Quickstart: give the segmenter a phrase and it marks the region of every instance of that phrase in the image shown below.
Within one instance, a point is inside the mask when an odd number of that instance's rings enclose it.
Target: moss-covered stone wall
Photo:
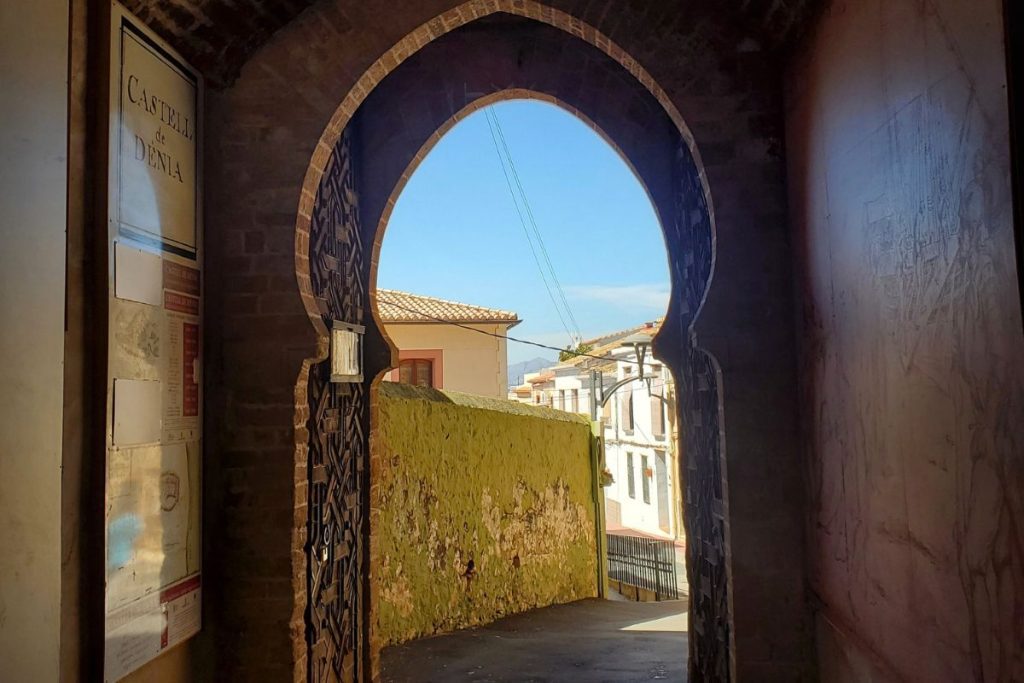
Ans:
[[[377,392],[371,462],[371,590],[374,650],[414,638],[480,624],[532,608],[597,596],[597,556],[589,423],[582,416],[500,400],[382,382]]]

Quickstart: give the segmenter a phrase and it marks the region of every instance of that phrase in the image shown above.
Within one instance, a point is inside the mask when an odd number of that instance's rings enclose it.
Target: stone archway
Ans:
[[[529,93],[566,106],[614,142],[650,194],[663,225],[673,280],[672,304],[655,348],[680,383],[688,458],[686,519],[694,600],[691,611],[691,670],[695,680],[731,679],[725,488],[718,397],[719,380],[712,358],[696,346],[692,328],[710,280],[713,263],[713,219],[705,179],[688,132],[655,93],[661,91],[622,67],[635,62],[622,54],[619,61],[594,49],[603,38],[577,21],[560,27],[557,14],[547,13],[548,21],[477,22],[439,37],[394,67],[348,118],[319,175],[315,167],[324,144],[322,140],[306,178],[321,178],[311,204],[308,243],[304,236],[300,212],[296,246],[307,247],[308,261],[297,256],[299,280],[307,307],[321,334],[319,348],[326,350],[326,331],[336,320],[366,324],[366,384],[347,388],[328,384],[326,360],[312,358],[307,388],[310,412],[307,468],[299,466],[308,487],[306,637],[310,680],[367,677],[370,658],[366,573],[368,527],[364,494],[371,486],[367,466],[371,378],[391,365],[392,356],[370,299],[376,272],[376,258],[386,218],[402,184],[439,136],[459,118],[496,100]],[[526,67],[522,49],[539,53]],[[396,117],[393,113],[404,108],[419,116]],[[558,53],[562,59],[557,70],[548,66]],[[516,35],[500,45],[511,26]],[[301,269],[308,264],[308,290]],[[593,35],[592,44],[573,36]],[[493,82],[508,82],[510,87],[495,88]]]
[[[333,320],[328,301],[349,305],[353,298],[324,296],[332,273],[355,254],[324,264],[316,293],[310,276],[310,226],[318,190],[331,186],[331,194],[359,193],[357,173],[349,182],[340,171],[331,182],[322,182],[342,131],[380,82],[438,38],[481,25],[480,17],[525,15],[611,64],[614,74],[604,85],[631,83],[675,131],[679,129],[643,80],[658,83],[701,147],[701,170],[654,201],[679,224],[662,219],[677,235],[711,212],[686,204],[710,185],[715,193],[714,287],[680,289],[658,343],[662,358],[681,356],[695,333],[721,367],[702,354],[690,359],[704,372],[684,373],[706,395],[718,392],[718,410],[701,430],[712,441],[727,421],[730,543],[710,537],[708,548],[718,548],[714,565],[729,566],[731,663],[740,679],[808,672],[812,654],[809,612],[804,592],[791,281],[780,154],[782,112],[773,78],[776,55],[742,39],[749,28],[733,8],[588,1],[550,0],[551,10],[535,2],[424,0],[398,9],[383,1],[316,0],[249,54],[235,80],[207,94],[208,348],[205,374],[211,468],[205,474],[207,535],[204,550],[210,610],[219,617],[207,631],[219,678],[286,678],[305,672],[311,414],[343,426],[342,414],[326,403],[323,414],[310,412],[310,371],[326,354],[326,321]],[[703,488],[723,504],[702,508],[725,525],[725,474]],[[689,143],[669,151],[665,178],[676,165],[691,167]],[[710,271],[711,242],[672,244],[705,257],[704,271]],[[697,260],[676,259],[672,275],[679,283],[698,267]],[[576,106],[590,114],[633,105],[625,98],[609,98],[604,107]],[[323,452],[343,453],[346,444],[328,435]],[[409,145],[408,160],[440,123]],[[355,220],[359,214],[336,209],[334,220]],[[349,139],[354,159],[364,143],[358,136]],[[626,152],[628,136],[617,130],[616,142]],[[514,84],[510,81],[488,84],[487,92]],[[783,558],[762,571],[764,557]],[[626,154],[633,159],[648,159],[645,150]],[[361,192],[364,218],[371,196]],[[358,255],[368,273],[372,256]]]

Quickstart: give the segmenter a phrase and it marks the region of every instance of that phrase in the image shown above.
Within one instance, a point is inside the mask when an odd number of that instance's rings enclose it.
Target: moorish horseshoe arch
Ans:
[[[356,170],[359,142],[350,124],[372,90],[418,50],[388,68],[381,60],[366,72],[334,115],[317,146],[304,183],[296,228],[296,273],[304,305],[317,333],[319,356],[305,361],[296,394],[297,451],[308,453],[308,516],[305,564],[296,568],[305,578],[307,601],[304,606],[308,680],[364,679],[371,675],[367,615],[368,554],[366,550],[368,505],[370,380],[390,363],[390,354],[369,299],[376,273],[376,256],[388,212],[401,187],[392,187],[390,202],[369,235],[361,224]],[[729,680],[732,670],[725,473],[721,423],[720,374],[713,358],[698,347],[692,330],[706,296],[714,265],[714,218],[708,187],[694,141],[668,97],[637,63],[596,30],[561,12],[530,2],[482,2],[472,0],[409,35],[422,46],[476,19],[499,12],[535,20],[582,39],[611,58],[645,88],[673,123],[680,140],[674,152],[672,206],[654,204],[662,223],[672,271],[672,296],[664,327],[654,345],[679,384],[687,466],[686,522],[691,590],[690,667],[693,680]],[[334,320],[372,321],[366,343],[378,351],[368,356],[366,385],[332,385],[327,379],[327,331]],[[478,108],[505,97],[496,94],[469,105]],[[417,164],[433,143],[418,147]],[[576,107],[566,106],[600,131]],[[434,129],[433,142],[443,134],[443,124]]]

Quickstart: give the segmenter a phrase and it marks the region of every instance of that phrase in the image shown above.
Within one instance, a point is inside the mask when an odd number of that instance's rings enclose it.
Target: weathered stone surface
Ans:
[[[584,418],[549,409],[386,382],[379,385],[376,429],[371,442],[371,584],[373,649],[420,637],[485,623],[536,607],[596,596],[598,572],[589,424]]]

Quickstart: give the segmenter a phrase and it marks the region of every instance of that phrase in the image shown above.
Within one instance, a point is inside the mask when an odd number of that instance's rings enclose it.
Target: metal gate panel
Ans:
[[[729,681],[731,677],[731,624],[727,547],[727,496],[723,458],[723,440],[720,421],[719,372],[714,360],[697,345],[692,329],[712,274],[714,243],[710,212],[696,165],[688,148],[681,146],[676,155],[675,177],[677,190],[673,224],[667,239],[673,275],[681,285],[682,297],[670,310],[677,307],[679,319],[666,320],[666,324],[679,325],[682,345],[672,363],[679,389],[679,405],[682,443],[681,473],[685,486],[685,516],[688,580],[690,593],[689,632],[690,654],[689,661],[690,681]]]
[[[306,637],[308,681],[315,682],[364,680],[366,672],[368,578],[366,569],[368,509],[363,500],[367,493],[369,418],[367,390],[363,383],[331,383],[329,359],[311,367],[309,382],[308,516]],[[361,323],[367,307],[367,292],[363,281],[365,251],[359,226],[358,200],[354,187],[351,135],[346,131],[328,162],[317,195],[312,218],[309,256],[312,288],[327,330],[336,321]]]

